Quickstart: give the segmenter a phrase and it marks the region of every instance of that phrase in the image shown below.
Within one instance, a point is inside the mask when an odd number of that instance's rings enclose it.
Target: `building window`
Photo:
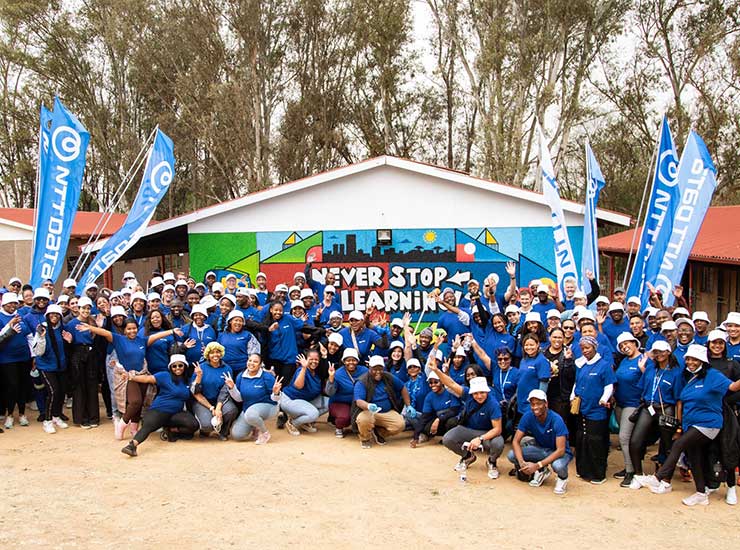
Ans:
[[[392,244],[392,229],[378,229],[376,232],[376,236],[377,244],[381,246],[387,246]]]

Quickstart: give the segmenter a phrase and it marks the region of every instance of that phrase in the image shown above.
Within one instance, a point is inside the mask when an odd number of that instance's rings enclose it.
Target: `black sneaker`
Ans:
[[[511,477],[516,477],[517,473],[517,472],[516,468],[512,468],[508,473],[508,476]]]
[[[287,416],[284,412],[280,412],[277,417],[276,423],[277,429],[284,429],[284,426],[287,420]]]
[[[614,478],[621,479],[625,477],[626,475],[626,471],[627,470],[623,469],[622,470],[615,473],[613,475]]]
[[[125,446],[125,447],[121,449],[121,452],[131,457],[136,457],[137,455],[137,451],[136,446],[132,443],[134,442],[129,442],[129,444]]]
[[[386,444],[386,441],[384,437],[380,435],[376,429],[373,429],[372,435],[373,434],[374,439],[377,444],[382,446]]]
[[[37,422],[41,423],[42,422],[45,420],[45,415],[46,414],[42,413],[37,417]]]
[[[69,417],[67,416],[63,413],[62,412],[59,416],[60,419],[65,422],[69,421]]]
[[[634,473],[629,472],[625,474],[624,478],[620,484],[620,487],[627,488],[629,488],[634,477]]]

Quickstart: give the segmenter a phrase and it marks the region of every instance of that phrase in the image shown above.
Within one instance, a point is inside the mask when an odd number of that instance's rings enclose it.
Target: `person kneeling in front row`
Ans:
[[[555,494],[563,494],[567,491],[568,473],[568,465],[573,457],[568,440],[569,433],[565,423],[561,416],[548,408],[547,394],[543,391],[536,389],[529,392],[528,399],[531,410],[524,414],[520,421],[512,442],[512,449],[508,454],[508,459],[523,473],[534,476],[529,485],[536,487],[541,486],[550,474],[550,465],[558,477],[554,490]],[[533,443],[522,445],[522,440],[525,434],[533,436]]]
[[[361,376],[354,385],[354,414],[362,448],[368,450],[371,446],[371,437],[380,445],[384,445],[387,437],[401,433],[405,428],[406,423],[404,417],[400,414],[401,404],[405,404],[408,418],[415,418],[417,413],[410,405],[410,397],[406,388],[401,380],[395,376],[385,371],[385,362],[382,356],[371,356],[369,363],[369,372]]]
[[[482,447],[488,454],[487,466],[489,479],[497,479],[499,475],[496,462],[503,450],[504,444],[502,434],[502,416],[499,404],[493,395],[484,377],[475,377],[469,380],[469,387],[460,385],[438,368],[435,362],[430,362],[430,368],[453,395],[460,398],[462,405],[457,425],[446,433],[443,438],[443,443],[447,448],[461,457],[454,470],[464,472],[477,459],[475,451]]]

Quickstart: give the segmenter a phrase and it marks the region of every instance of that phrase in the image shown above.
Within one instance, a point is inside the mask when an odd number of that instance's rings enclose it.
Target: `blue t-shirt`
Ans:
[[[461,406],[460,400],[453,394],[446,389],[445,388],[442,392],[438,393],[431,391],[425,397],[422,409],[422,413],[438,413],[447,409],[458,410]]]
[[[219,335],[218,341],[225,349],[223,360],[227,364],[232,365],[236,373],[242,372],[246,367],[247,360],[250,354],[255,353],[260,353],[260,345],[256,338],[248,331],[243,330],[237,333],[233,332],[224,332]]]
[[[510,401],[516,391],[519,382],[520,372],[518,368],[510,367],[505,371],[494,365],[492,374],[493,390],[494,396],[499,402],[504,401]]]
[[[703,378],[696,378],[692,376],[681,391],[680,398],[683,404],[682,425],[684,431],[693,426],[708,428],[723,428],[723,417],[722,408],[723,398],[728,391],[731,381],[716,369],[710,368]]]
[[[349,404],[353,401],[354,387],[355,383],[359,377],[368,372],[368,368],[361,365],[357,365],[354,373],[350,374],[344,366],[335,371],[334,383],[336,388],[335,394],[330,397],[330,403],[336,402]]]
[[[404,384],[410,396],[410,403],[418,412],[422,409],[425,397],[430,390],[424,374],[422,371],[415,379],[408,378]]]
[[[374,391],[373,398],[370,402],[379,406],[382,412],[387,412],[392,410],[392,404],[387,392],[385,381],[381,380],[376,386]],[[367,390],[365,384],[361,383],[357,383],[354,387],[354,400],[366,400],[367,394]],[[400,395],[403,388],[403,382],[391,374],[393,390],[399,397],[398,402],[401,403]]]
[[[457,384],[462,385],[466,385],[465,372],[467,368],[467,358],[462,364],[461,368],[457,369],[451,364],[448,374]]]
[[[517,408],[519,413],[523,414],[530,410],[528,396],[531,391],[539,388],[540,381],[549,381],[551,374],[551,367],[549,362],[542,353],[538,353],[534,358],[530,357],[523,357],[519,366],[519,377],[517,389]]]
[[[662,398],[663,404],[675,405],[680,398],[680,394],[684,383],[681,368],[675,367],[668,369],[660,369],[652,362],[648,364],[642,378],[642,399],[647,403],[653,402],[660,403]]]
[[[468,386],[463,386],[460,398],[463,404],[463,408],[466,416],[464,426],[471,429],[487,431],[493,428],[492,421],[502,418],[500,406],[494,397],[488,392],[486,400],[481,406],[470,394]]]
[[[123,335],[113,332],[113,346],[116,352],[119,363],[128,371],[139,371],[143,369],[146,355],[147,339],[137,335],[133,340]]]
[[[176,339],[171,335],[169,335],[154,341],[151,345],[147,345],[146,356],[148,371],[153,374],[159,372],[163,372],[168,370],[169,358],[169,350]],[[140,329],[138,336],[144,339],[144,341],[148,341],[148,335],[145,334],[145,329]],[[154,329],[149,335],[160,333],[162,331]]]
[[[565,437],[566,454],[572,456],[568,437],[569,433],[566,425],[561,416],[552,410],[548,410],[544,423],[539,421],[531,410],[523,414],[517,429],[524,433],[532,436],[538,446],[548,450],[555,450],[557,446],[556,441],[556,437]]]
[[[270,358],[284,364],[291,364],[295,362],[298,354],[298,350],[296,340],[296,334],[304,326],[304,322],[290,315],[283,315],[279,321],[277,329],[269,333],[268,345]]]
[[[31,357],[30,350],[28,345],[27,336],[32,333],[30,329],[22,319],[20,323],[21,332],[17,333],[13,330],[13,335],[0,346],[0,364],[16,362],[30,361]],[[10,315],[0,310],[0,329],[6,326],[15,315]]]
[[[242,410],[245,411],[252,405],[260,403],[265,403],[275,405],[277,404],[271,399],[272,389],[275,383],[275,377],[269,372],[262,370],[259,376],[253,377],[247,377],[245,372],[236,381],[237,387],[242,398]]]
[[[203,356],[203,351],[209,343],[216,340],[217,336],[215,331],[210,325],[206,324],[199,331],[197,326],[191,323],[182,328],[183,333],[182,342],[192,338],[195,342],[195,347],[186,349],[185,355],[189,363],[198,362]]]
[[[217,367],[212,367],[204,358],[199,362],[202,370],[201,387],[201,392],[208,401],[215,405],[217,399],[220,391],[225,382],[223,375],[227,373],[233,376],[233,371],[229,365],[223,362]],[[196,376],[194,373],[191,378],[191,383],[195,381]]]
[[[442,311],[439,315],[436,328],[445,330],[447,334],[447,342],[453,342],[456,336],[470,332],[470,327],[464,324],[459,320],[458,315],[449,311]]]
[[[592,359],[593,363],[585,363],[576,370],[575,395],[581,397],[580,414],[588,420],[607,420],[607,408],[599,404],[605,386],[616,383],[616,379],[612,366],[613,362],[611,358],[602,357],[597,355]]]
[[[321,392],[321,381],[318,373],[307,368],[304,379],[304,385],[302,389],[295,388],[294,384],[300,373],[303,367],[299,367],[295,372],[289,385],[282,390],[289,398],[310,401],[319,396]]]
[[[95,335],[88,331],[81,331],[77,330],[77,325],[86,324],[88,323],[82,323],[78,318],[72,318],[66,325],[66,330],[69,331],[73,338],[72,345],[84,345],[91,346]]]
[[[46,334],[45,332],[46,345],[44,355],[36,356],[35,363],[37,368],[42,371],[53,372],[66,370],[66,358],[62,333],[66,328],[60,323],[55,329],[49,329],[48,322],[45,322],[46,326]],[[52,330],[57,344],[58,356],[54,353],[54,348],[50,339],[52,336]]]
[[[379,334],[372,329],[364,328],[355,336],[357,343],[357,349],[360,360],[361,363],[365,362],[368,358],[374,344],[381,338]],[[345,347],[355,347],[350,327],[345,327],[338,333],[342,336]]]
[[[615,374],[617,384],[615,394],[615,399],[618,407],[635,407],[639,406],[642,392],[642,372],[638,365],[641,356],[638,355],[635,359],[624,358],[621,362]],[[646,366],[651,363],[653,362],[648,359]]]
[[[185,403],[191,395],[188,386],[183,379],[173,384],[171,372],[159,372],[154,374],[158,388],[158,392],[149,409],[157,410],[165,413],[174,414],[183,410]]]
[[[602,325],[603,334],[607,337],[612,352],[618,352],[617,340],[618,336],[624,332],[630,332],[629,323],[625,316],[622,321],[618,325],[609,315]]]
[[[736,361],[740,362],[740,341],[736,344],[732,344],[731,342],[727,341],[726,345],[727,357]]]

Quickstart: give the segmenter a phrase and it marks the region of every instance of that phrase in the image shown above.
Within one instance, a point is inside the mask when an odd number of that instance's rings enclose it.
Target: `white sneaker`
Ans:
[[[299,428],[309,433],[316,433],[318,430],[313,423],[306,423],[308,424],[303,424],[299,426]]]
[[[706,488],[705,491],[708,495],[710,495],[718,491],[719,491],[719,487],[715,488]]]
[[[65,408],[70,409],[72,408],[72,397],[67,397],[65,400]]]
[[[5,420],[4,425],[4,429],[8,430],[13,428],[14,421],[12,415],[8,415]]]
[[[56,429],[55,429],[52,421],[45,420],[44,422],[43,420],[43,429],[46,433],[51,434],[52,434],[56,433]]]
[[[683,499],[682,500],[683,504],[690,506],[701,505],[705,506],[709,504],[708,494],[706,493],[695,492],[695,493]]]
[[[29,426],[29,421],[26,415],[21,415],[19,418],[19,425],[24,427]]]
[[[650,490],[655,494],[666,494],[672,492],[672,485],[668,482],[662,479],[657,486],[650,486]]]
[[[725,501],[728,505],[736,505],[738,501],[737,499],[736,488],[735,486],[731,486],[733,487],[728,487],[728,488]]]
[[[467,466],[462,458],[459,461],[454,468],[454,471],[459,472],[463,471],[467,469]]]
[[[541,470],[538,470],[534,473],[533,478],[529,483],[530,486],[535,487],[540,487],[544,482],[551,474],[551,471],[549,467],[547,467]]]
[[[494,480],[499,478],[500,474],[499,470],[497,469],[496,465],[489,461],[487,461],[488,474],[487,472],[487,474],[490,479]]]
[[[637,478],[638,476],[636,476],[631,480],[629,487],[629,489],[634,490],[638,490],[642,488],[643,486],[639,480]],[[640,476],[638,477],[643,477],[645,476]]]
[[[568,479],[563,479],[557,478],[555,487],[553,491],[556,494],[561,495],[566,493],[567,489]]]
[[[645,475],[641,476],[634,476],[638,480],[642,487],[657,487],[660,483],[658,479],[653,475]]]
[[[32,411],[39,411],[38,406],[35,400],[30,402],[29,407]]]
[[[344,430],[342,429],[337,428],[336,430],[335,428],[335,437],[338,438],[343,438],[345,437]]]
[[[68,428],[68,424],[62,420],[61,419],[60,417],[53,417],[51,422],[57,427],[64,429]]]
[[[294,426],[290,420],[289,418],[285,423],[284,427],[287,432],[292,436],[300,436],[300,432],[299,429]]]

